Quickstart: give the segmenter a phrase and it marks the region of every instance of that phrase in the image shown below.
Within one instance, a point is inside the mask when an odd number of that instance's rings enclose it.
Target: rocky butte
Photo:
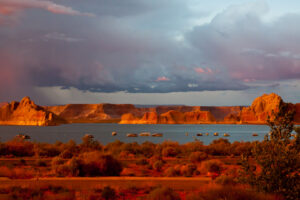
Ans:
[[[25,97],[19,102],[13,102],[0,104],[0,125],[32,125],[39,126],[58,125],[64,123],[110,123],[133,124],[217,124],[265,124],[268,115],[272,115],[272,111],[278,111],[279,105],[282,100],[280,96],[273,94],[265,94],[255,99],[251,106],[215,106],[167,106],[137,107],[131,104],[110,104],[106,103],[96,104],[71,104],[56,106],[37,106],[29,97]],[[295,123],[300,124],[300,103],[292,105],[295,110]]]
[[[241,110],[241,112],[235,114],[231,113],[224,118],[224,122],[232,123],[249,124],[265,124],[268,116],[272,117],[272,111],[277,112],[278,112],[280,103],[283,99],[275,93],[270,93],[272,94],[265,94],[255,99],[250,107],[246,107]],[[300,111],[299,104],[300,103],[292,105],[294,110],[295,108],[294,122],[298,124],[300,123]]]
[[[65,121],[60,119],[52,113],[46,110],[42,107],[37,105],[32,101],[31,101],[29,97],[25,97],[19,102],[13,101],[10,103],[5,104],[0,107],[0,125],[23,125],[42,126],[57,125],[61,123],[65,123]]]

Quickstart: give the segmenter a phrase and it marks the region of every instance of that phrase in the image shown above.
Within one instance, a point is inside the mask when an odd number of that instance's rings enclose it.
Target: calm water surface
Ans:
[[[219,138],[224,138],[223,133],[229,133],[231,137],[225,137],[230,141],[246,141],[263,140],[265,134],[269,133],[269,127],[264,125],[202,125],[135,125],[113,124],[67,124],[67,125],[43,127],[27,126],[0,126],[0,137],[1,141],[6,141],[11,139],[16,135],[21,133],[29,135],[33,141],[52,143],[59,141],[66,142],[72,139],[79,143],[81,142],[81,138],[86,134],[90,134],[94,135],[95,139],[104,144],[118,140],[125,142],[133,142],[135,141],[141,143],[145,141],[150,141],[155,143],[159,143],[168,140],[176,141],[182,144],[193,141],[195,137],[208,145],[213,140]],[[130,138],[126,137],[126,133],[142,133],[140,132],[163,133],[163,137],[142,137]],[[197,137],[196,133],[205,133],[207,132],[211,134],[208,136]],[[213,136],[213,132],[219,132],[219,137]],[[111,133],[115,131],[119,134],[116,136],[112,136]],[[252,133],[258,133],[259,137],[253,137]],[[189,133],[187,137],[185,133]]]

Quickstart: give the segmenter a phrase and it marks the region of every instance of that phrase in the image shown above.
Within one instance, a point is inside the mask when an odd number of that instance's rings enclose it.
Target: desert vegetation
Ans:
[[[90,199],[124,199],[126,195],[138,197],[142,196],[147,199],[161,199],[163,195],[165,199],[181,199],[182,195],[187,199],[298,199],[300,189],[299,177],[300,163],[300,127],[294,127],[292,121],[293,113],[288,104],[281,104],[279,112],[267,121],[270,127],[270,134],[265,137],[264,141],[244,142],[230,142],[226,139],[222,138],[215,140],[208,145],[204,145],[201,141],[197,141],[184,144],[179,144],[178,142],[168,141],[158,144],[150,142],[138,143],[125,143],[117,140],[104,146],[91,135],[85,135],[82,139],[82,143],[78,144],[71,140],[67,143],[57,142],[53,144],[35,142],[25,137],[16,137],[10,141],[0,143],[0,177],[5,177],[11,179],[33,179],[57,177],[108,177],[112,176],[123,177],[182,177],[209,178],[214,187],[207,187],[205,191],[200,189],[191,194],[180,191],[175,191],[171,188],[159,187],[139,189],[135,188],[125,190],[106,187],[96,190],[90,195]],[[41,196],[50,194],[57,195],[51,188],[8,188],[1,191],[12,198],[19,194],[25,198],[27,194]],[[72,199],[75,191],[69,188],[66,189],[53,189],[57,191],[63,191],[62,199]],[[296,133],[293,138],[291,134],[294,129]]]

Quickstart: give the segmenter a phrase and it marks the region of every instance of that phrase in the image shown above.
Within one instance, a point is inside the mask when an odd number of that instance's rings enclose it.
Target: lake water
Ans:
[[[246,141],[263,140],[264,136],[269,132],[269,127],[264,125],[223,125],[219,124],[215,125],[167,125],[163,124],[155,125],[137,125],[115,124],[65,124],[67,125],[45,127],[27,126],[0,126],[0,138],[1,142],[10,140],[16,135],[21,133],[29,135],[33,141],[52,143],[59,141],[66,142],[72,139],[81,144],[81,138],[86,134],[90,134],[94,135],[95,139],[104,144],[118,140],[125,142],[136,142],[141,143],[145,141],[150,141],[155,143],[159,143],[167,140],[176,141],[182,144],[193,141],[195,137],[205,143],[203,144],[208,144],[212,141],[218,138],[226,138],[222,135],[225,133],[229,133],[231,137],[225,137],[230,141]],[[142,133],[140,132],[163,133],[163,137],[126,137],[126,133]],[[110,134],[114,131],[118,132],[117,136],[113,136]],[[255,138],[251,135],[256,132],[259,136]],[[213,136],[213,132],[218,132],[220,136]],[[203,133],[203,136],[197,137],[196,133]],[[204,135],[207,132],[211,134],[208,136]],[[187,137],[185,133],[189,133]]]

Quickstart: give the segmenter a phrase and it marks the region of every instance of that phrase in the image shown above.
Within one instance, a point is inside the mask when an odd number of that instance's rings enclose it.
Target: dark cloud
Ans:
[[[210,23],[195,27],[192,31],[187,31],[186,26],[190,20],[203,15],[203,13],[192,13],[184,1],[136,1],[98,1],[94,0],[82,1],[75,1],[65,0],[65,6],[69,12],[95,13],[96,17],[85,17],[78,14],[55,15],[51,12],[43,12],[46,8],[29,5],[34,8],[40,8],[18,17],[19,22],[9,26],[1,26],[0,33],[0,91],[1,97],[8,90],[17,92],[21,91],[30,93],[35,86],[42,87],[48,87],[57,86],[65,88],[76,88],[83,91],[102,92],[110,92],[125,91],[131,93],[160,93],[194,91],[243,90],[258,86],[252,83],[258,80],[278,80],[294,78],[299,78],[299,66],[300,50],[297,44],[300,40],[300,28],[297,28],[296,23],[300,18],[298,15],[285,16],[272,23],[267,23],[261,20],[263,13],[267,10],[263,4],[254,4],[250,6],[231,7],[216,16]],[[23,4],[18,4],[17,9],[25,9]],[[175,39],[178,33],[182,40]],[[50,1],[37,1],[41,2],[54,3]],[[37,0],[28,1],[35,4]],[[287,23],[296,24],[289,27]],[[0,0],[0,4],[4,2],[9,1]],[[13,0],[17,2],[26,2],[19,0]]]
[[[188,41],[198,50],[200,55],[209,63],[227,70],[231,78],[242,80],[280,80],[291,79],[300,77],[300,47],[297,45],[300,41],[300,28],[296,24],[300,19],[300,14],[292,14],[284,16],[272,22],[263,22],[263,16],[268,9],[265,4],[255,3],[251,4],[230,7],[223,12],[219,14],[208,24],[196,27],[191,32],[187,34]]]

